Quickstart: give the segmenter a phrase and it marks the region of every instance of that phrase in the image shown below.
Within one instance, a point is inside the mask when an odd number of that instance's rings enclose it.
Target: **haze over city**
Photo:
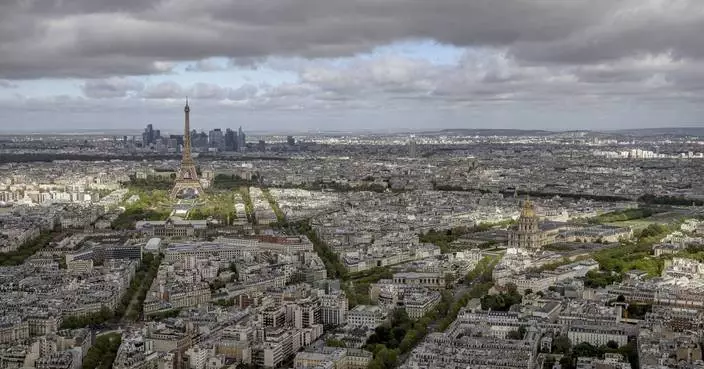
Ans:
[[[0,132],[140,129],[149,122],[176,133],[180,130],[179,112],[187,95],[192,100],[194,129],[243,125],[251,131],[428,130],[447,128],[518,128],[559,130],[661,127],[702,127],[704,81],[702,29],[704,13],[697,0],[573,0],[569,1],[403,0],[378,1],[314,0],[239,1],[138,0],[120,1],[95,0],[11,0],[0,3]]]

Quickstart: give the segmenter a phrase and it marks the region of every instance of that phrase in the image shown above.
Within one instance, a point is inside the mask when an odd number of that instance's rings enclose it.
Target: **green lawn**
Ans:
[[[632,220],[604,223],[607,225],[622,227],[630,227],[635,232],[640,231],[646,228],[651,224],[662,223],[647,219],[636,219]]]

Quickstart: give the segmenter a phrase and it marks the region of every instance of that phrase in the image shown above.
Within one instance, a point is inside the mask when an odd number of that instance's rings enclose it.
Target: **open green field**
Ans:
[[[646,218],[612,222],[603,223],[605,224],[615,226],[624,227],[628,227],[632,228],[634,232],[640,231],[646,228],[652,224],[658,224],[665,225],[670,224],[679,220],[683,217],[681,214],[673,212],[668,212],[664,213],[655,214],[651,216]]]
[[[212,192],[207,192],[201,195],[197,204],[189,213],[188,219],[206,219],[211,217],[223,223],[232,223],[236,218],[235,203],[240,197],[239,191],[223,190],[222,191]]]
[[[617,222],[613,222],[605,223],[607,225],[622,227],[630,227],[635,232],[640,231],[646,228],[651,224],[664,223],[668,222],[662,222],[654,221],[651,219],[636,219],[634,220],[630,220]]]

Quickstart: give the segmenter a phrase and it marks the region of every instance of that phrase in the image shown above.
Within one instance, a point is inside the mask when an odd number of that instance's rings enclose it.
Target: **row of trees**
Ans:
[[[481,306],[483,310],[502,311],[508,311],[511,306],[519,304],[522,302],[522,295],[517,290],[515,285],[508,284],[507,291],[496,295],[484,295],[481,299]]]
[[[698,199],[692,199],[680,196],[660,196],[648,194],[641,196],[637,201],[648,204],[666,205],[679,206],[704,206],[704,200]]]
[[[260,179],[259,175],[255,174],[252,175],[251,179],[245,179],[238,175],[234,174],[230,175],[222,174],[217,174],[213,180],[212,188],[218,190],[230,190],[241,187],[258,186],[260,183]]]
[[[33,255],[38,251],[47,246],[56,235],[56,233],[51,231],[44,231],[36,239],[26,242],[18,247],[17,250],[4,253],[0,253],[0,266],[14,266],[22,264],[28,258]]]
[[[571,193],[562,193],[538,191],[523,191],[503,190],[498,192],[506,196],[512,196],[516,195],[521,196],[528,196],[540,198],[552,198],[558,196],[564,198],[585,199],[610,202],[618,202],[631,201],[631,199],[625,197],[612,195],[602,195]],[[647,194],[638,198],[639,202],[647,204],[682,206],[704,206],[704,200],[698,199],[693,199],[680,196],[660,196],[651,194]],[[456,191],[490,193],[493,192],[485,189],[468,187],[446,185],[433,183],[435,190],[442,191]]]
[[[619,347],[617,342],[613,341],[609,341],[606,345],[598,346],[598,347],[586,342],[580,343],[573,347],[567,335],[557,336],[553,341],[552,353],[557,354],[564,355],[559,362],[562,368],[569,369],[574,369],[576,364],[577,358],[582,357],[587,357],[604,358],[605,353],[618,353],[628,359],[632,366],[638,363],[637,353],[637,349],[634,343],[630,342],[623,346]],[[546,367],[552,367],[556,360],[551,356],[547,356],[546,363]]]
[[[473,283],[485,283],[492,282],[493,278],[492,276],[493,270],[500,260],[499,256],[492,257],[488,256],[481,259],[475,266],[465,277],[465,284],[469,285]]]
[[[280,222],[279,226],[301,234],[305,234],[313,244],[314,250],[324,263],[329,278],[336,278],[342,280],[342,287],[348,299],[349,307],[351,308],[357,305],[370,303],[368,288],[370,283],[373,283],[382,278],[390,278],[388,270],[381,268],[377,268],[354,275],[349,274],[338,256],[317,234],[312,228],[309,221],[306,220],[294,223]]]
[[[136,178],[136,176],[130,176],[130,180],[124,185],[133,189],[137,189],[145,191],[158,190],[163,190],[167,191],[173,188],[175,181],[176,175],[177,174],[173,173],[169,176],[149,176],[146,178]]]
[[[151,314],[149,315],[149,319],[153,321],[159,321],[170,318],[178,317],[181,311],[181,309],[169,309],[171,310],[164,311],[157,313]]]
[[[347,271],[337,254],[322,240],[320,238],[310,225],[309,221],[305,221],[294,226],[303,232],[313,244],[314,250],[322,260],[326,268],[328,277],[331,278],[338,278],[343,280],[347,280]]]
[[[61,329],[74,329],[86,327],[97,327],[111,320],[115,317],[115,313],[106,307],[102,307],[99,312],[89,314],[81,316],[72,316],[64,318],[61,325]]]
[[[169,212],[152,210],[143,208],[134,207],[127,209],[116,218],[111,225],[113,229],[120,230],[134,230],[137,221],[146,220],[154,221],[155,220],[164,220],[169,217]]]
[[[79,154],[70,154],[52,153],[50,154],[36,153],[16,154],[8,153],[4,153],[0,158],[0,163],[19,163],[42,162],[67,161],[77,161],[96,162],[114,160],[131,161],[140,160],[169,160],[178,159],[179,155],[169,154],[163,154],[147,155],[143,154],[135,155],[101,155]]]
[[[111,369],[121,343],[121,334],[117,333],[110,333],[97,337],[96,342],[91,346],[83,360],[82,369]]]
[[[85,327],[96,327],[111,321],[116,323],[128,313],[127,318],[135,321],[139,316],[141,309],[131,311],[127,313],[127,309],[136,293],[141,292],[138,298],[142,297],[140,301],[140,306],[146,296],[147,289],[139,290],[147,279],[150,285],[156,274],[160,261],[160,257],[154,258],[152,254],[144,254],[142,262],[130,284],[129,288],[123,295],[115,311],[111,311],[108,307],[104,307],[98,312],[93,313],[81,316],[72,316],[63,319],[61,329],[73,329]]]
[[[257,224],[257,221],[255,215],[253,203],[250,194],[249,187],[244,186],[239,188],[239,192],[245,205],[245,209],[246,215],[248,221],[253,224]]]
[[[487,294],[493,285],[491,275],[494,267],[500,258],[486,257],[480,261],[474,269],[465,278],[472,287],[456,301],[450,291],[443,291],[441,300],[437,306],[418,321],[411,321],[403,309],[395,310],[388,325],[384,325],[376,329],[374,334],[368,339],[366,348],[374,353],[374,359],[367,368],[374,369],[389,369],[397,367],[399,356],[409,353],[434,327],[441,331],[445,330],[456,318],[460,310],[468,304],[471,299],[479,298]]]
[[[442,315],[443,319],[439,323],[439,329],[443,331],[455,320],[460,310],[468,304],[472,299],[476,299],[486,295],[493,286],[493,282],[482,282],[478,281],[473,284],[469,291],[463,294],[458,300],[451,304],[446,313]]]
[[[621,282],[623,278],[623,274],[611,271],[594,270],[587,272],[584,282],[585,287],[594,288],[603,288],[612,284],[615,283]]]
[[[276,200],[273,196],[268,188],[262,188],[261,190],[264,196],[269,203],[276,216],[279,224],[286,222],[286,218],[284,213],[280,208]]]
[[[445,230],[440,230],[430,229],[428,232],[419,234],[419,241],[425,243],[431,243],[439,247],[443,253],[447,253],[455,251],[451,245],[456,240],[465,235],[472,233],[488,231],[488,230],[499,227],[506,227],[514,223],[515,221],[511,219],[495,222],[482,222],[470,228],[461,226]],[[495,245],[495,243],[489,242],[485,246],[485,248],[489,248]]]
[[[645,208],[635,208],[633,209],[628,209],[606,213],[590,219],[590,223],[608,223],[626,221],[647,218],[657,213],[653,209]]]
[[[148,253],[144,255],[141,266],[137,273],[137,277],[135,279],[139,278],[141,283],[139,285],[136,298],[137,298],[137,309],[133,308],[126,312],[125,318],[132,321],[136,321],[143,312],[143,305],[150,287],[158,272],[159,266],[162,258],[161,254],[154,258],[152,254]],[[133,306],[133,304],[127,306]]]
[[[636,241],[625,243],[617,248],[613,248],[603,249],[593,254],[594,259],[599,262],[601,273],[591,273],[587,275],[587,283],[597,286],[601,286],[604,282],[608,282],[612,279],[615,281],[621,280],[614,275],[619,275],[630,270],[638,269],[646,272],[651,276],[659,276],[664,268],[664,260],[660,258],[651,257],[651,252],[652,246],[669,233],[679,228],[680,224],[679,221],[669,225],[663,224],[652,224],[640,231],[635,233]]]
[[[430,312],[418,321],[412,321],[403,309],[398,309],[393,312],[390,322],[376,328],[374,333],[368,339],[365,348],[374,354],[374,358],[370,363],[368,369],[391,369],[397,367],[399,356],[410,352],[425,336],[428,332],[432,324],[438,317],[447,312],[452,301],[452,296],[446,291],[441,302],[435,310]]]
[[[469,229],[466,227],[454,227],[453,229],[441,230],[430,229],[428,232],[419,234],[419,240],[423,243],[430,243],[440,247],[442,253],[448,253],[453,251],[451,245],[451,243],[455,241],[460,237],[468,233]]]

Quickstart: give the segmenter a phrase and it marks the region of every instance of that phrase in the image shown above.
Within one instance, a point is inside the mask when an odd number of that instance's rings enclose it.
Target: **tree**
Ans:
[[[229,266],[229,270],[233,273],[233,281],[239,279],[238,270],[236,265],[234,262],[230,262]]]
[[[507,339],[512,340],[521,340],[523,337],[518,330],[512,330],[507,333]]]
[[[583,342],[573,347],[572,352],[574,357],[597,357],[601,356],[600,350],[596,347],[587,342]]]
[[[404,324],[410,322],[410,319],[405,309],[395,309],[392,316],[392,325],[395,326]]]
[[[343,341],[331,338],[331,339],[326,340],[326,346],[332,347],[336,347],[345,348],[346,346],[346,345]]]
[[[569,338],[565,335],[560,335],[555,338],[552,345],[553,347],[553,352],[557,354],[567,354],[570,352],[571,348],[571,342]]]
[[[612,340],[611,340],[607,342],[606,346],[610,349],[617,349],[619,348],[618,343]]]
[[[444,277],[445,283],[445,287],[449,289],[453,288],[454,282],[455,282],[455,278],[454,274],[450,273],[445,273]]]
[[[561,358],[559,362],[562,369],[572,369],[575,367],[574,364],[573,360],[570,356],[566,356],[562,358]]]

